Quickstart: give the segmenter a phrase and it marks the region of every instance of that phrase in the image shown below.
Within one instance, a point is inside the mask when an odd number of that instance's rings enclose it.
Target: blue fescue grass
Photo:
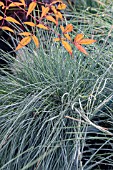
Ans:
[[[84,170],[101,169],[107,165],[108,169],[113,168],[112,159],[112,148],[113,140],[112,136],[113,130],[113,108],[113,52],[111,35],[107,35],[110,29],[109,24],[104,27],[105,32],[104,36],[97,34],[93,37],[98,39],[98,42],[87,49],[90,54],[86,57],[75,49],[74,50],[74,58],[72,59],[62,46],[51,43],[47,45],[47,49],[45,52],[42,42],[41,49],[35,49],[32,43],[29,48],[24,48],[17,53],[18,56],[13,65],[11,66],[13,74],[6,72],[6,76],[0,75],[0,169],[3,170],[71,170]],[[74,14],[71,22],[75,24],[73,28],[79,32],[84,32],[86,36],[92,36],[94,26],[98,25],[100,27],[101,23],[97,22],[99,18],[94,18],[94,15],[90,16],[87,13],[88,19],[91,23],[91,16],[93,19],[93,25],[89,27],[80,23],[76,24],[74,18]],[[77,22],[79,21],[79,17],[76,12]],[[47,38],[47,42],[51,42],[49,38]],[[85,17],[86,13],[83,13],[83,18]]]

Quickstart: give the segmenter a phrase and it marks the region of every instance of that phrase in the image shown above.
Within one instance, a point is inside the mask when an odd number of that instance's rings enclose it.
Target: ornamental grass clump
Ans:
[[[95,56],[90,56],[90,58],[86,58],[82,55],[78,54],[79,60],[72,59],[68,53],[66,53],[64,49],[60,47],[61,51],[57,45],[53,52],[53,47],[51,46],[49,55],[41,50],[30,50],[26,48],[23,49],[24,61],[19,64],[20,60],[18,59],[14,66],[15,70],[14,74],[7,74],[7,76],[1,76],[0,87],[0,166],[1,170],[18,170],[22,169],[23,170],[27,169],[32,170],[37,169],[48,170],[65,169],[63,170],[72,169],[91,169],[93,164],[93,168],[98,167],[100,161],[101,161],[101,165],[107,162],[110,164],[112,148],[108,148],[106,158],[104,155],[100,155],[102,149],[101,147],[105,145],[110,146],[112,142],[112,130],[104,124],[99,124],[100,120],[94,121],[95,116],[99,118],[104,115],[103,108],[108,107],[110,110],[110,105],[106,106],[112,101],[111,83],[112,79],[111,70],[111,63],[106,69],[105,59],[99,58],[97,67],[93,68],[93,64],[96,59]],[[91,154],[87,152],[87,146],[91,147],[90,140],[88,146],[88,138],[87,133],[92,133],[93,128],[94,135],[98,135],[98,140],[102,135],[101,146]],[[106,112],[106,119],[112,122],[112,109],[109,116]],[[102,64],[104,64],[105,68],[102,68]],[[88,157],[90,154],[90,162]],[[95,147],[96,149],[97,144],[96,142]]]
[[[27,33],[28,38],[31,40],[27,47],[24,46],[18,50],[16,59],[13,65],[11,66],[12,74],[4,71],[5,75],[6,76],[0,75],[0,169],[3,170],[71,170],[90,170],[94,169],[98,170],[106,168],[106,170],[113,169],[113,165],[112,161],[113,157],[113,123],[113,72],[113,55],[112,57],[113,51],[111,38],[112,32],[112,26],[110,30],[108,27],[104,35],[105,42],[97,43],[90,47],[87,47],[87,51],[92,51],[92,55],[86,56],[74,48],[73,55],[70,55],[70,46],[67,46],[61,38],[62,37],[56,37],[55,42],[51,41],[55,34],[47,34],[46,30],[42,31],[42,29],[38,30],[37,35],[40,44],[40,48],[36,48],[35,44],[31,39],[33,35]],[[59,27],[58,32],[62,31],[62,35],[67,37],[66,30],[68,31],[77,29],[80,34],[75,35],[71,33],[74,43],[83,52],[83,48],[79,42],[84,42],[83,34],[80,29],[84,29],[85,35],[95,36],[101,39],[102,37],[91,33],[96,30],[96,26],[92,32],[92,28],[98,23],[98,18],[92,21],[91,16],[87,19],[93,23],[88,26],[80,23],[79,19],[80,15],[86,15],[83,13],[78,13],[78,26],[74,21],[75,14],[73,15],[73,19],[70,23],[66,20],[67,24]],[[47,40],[46,49],[43,48],[43,37]],[[71,22],[74,23],[72,28]],[[65,49],[69,50],[69,54]]]

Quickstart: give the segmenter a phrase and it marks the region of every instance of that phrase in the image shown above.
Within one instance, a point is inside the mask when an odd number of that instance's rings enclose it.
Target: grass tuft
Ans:
[[[74,14],[71,21],[74,25],[75,30],[84,32],[86,36],[93,36],[97,39],[98,37],[98,42],[91,47],[87,47],[90,55],[87,57],[82,54],[75,49],[74,54],[74,59],[71,58],[64,48],[53,43],[48,45],[49,50],[45,51],[42,45],[42,49],[35,49],[31,43],[29,48],[25,47],[17,53],[17,58],[12,68],[13,74],[6,72],[6,76],[0,75],[0,170],[64,170],[71,170],[75,169],[80,170],[98,170],[106,168],[106,170],[113,169],[113,146],[113,108],[113,65],[112,30],[109,37],[110,25],[106,24],[104,28],[105,33],[102,37],[100,33],[92,35],[93,30],[96,29],[96,23],[98,18],[94,18],[93,14],[90,16],[85,10],[81,15],[85,20],[87,14],[87,22],[93,20],[92,26],[87,24],[85,25],[79,22],[79,16],[77,22],[74,22]],[[76,18],[78,15],[76,11]],[[101,12],[99,16],[101,17]]]

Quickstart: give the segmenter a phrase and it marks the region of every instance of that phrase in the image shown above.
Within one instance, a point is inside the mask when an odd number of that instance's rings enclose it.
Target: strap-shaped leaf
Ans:
[[[35,23],[31,22],[24,22],[25,25],[28,25],[34,27],[35,25]]]
[[[57,0],[55,1],[54,1],[50,4],[52,5],[58,3],[62,3],[62,0]]]
[[[7,26],[2,26],[1,29],[4,30],[9,31],[14,33],[14,31],[10,28]]]
[[[77,43],[73,44],[75,45],[77,49],[86,55],[88,55],[87,51],[79,44]]]
[[[96,40],[90,39],[83,39],[79,41],[79,44],[83,44],[86,45],[91,44],[95,42],[96,42]]]
[[[0,7],[1,5],[3,10],[5,6],[3,2],[0,2]]]
[[[20,0],[24,7],[26,6],[25,1],[26,0]]]
[[[62,44],[67,51],[68,51],[71,56],[72,54],[72,49],[68,42],[67,42],[63,40],[62,41],[61,40]]]
[[[0,6],[4,6],[4,3],[2,2],[0,2]]]
[[[46,19],[56,24],[56,20],[51,16],[46,16]]]
[[[60,17],[61,21],[63,18],[62,14],[58,11],[55,15],[58,20]]]
[[[74,42],[79,43],[79,42],[82,38],[83,40],[84,34],[77,34],[75,38],[74,37]]]
[[[49,11],[49,7],[46,7],[42,6],[42,11],[41,18],[45,16]]]
[[[58,38],[54,38],[53,40],[56,42],[60,41],[62,39]]]
[[[15,7],[22,6],[24,4],[17,2],[13,2],[9,4],[9,7]]]
[[[26,37],[21,40],[16,48],[16,50],[18,50],[25,46],[26,45],[31,41],[31,36],[28,36]]]
[[[37,4],[34,0],[33,2],[30,3],[28,9],[27,16],[34,10]]]
[[[62,3],[60,3],[57,8],[59,10],[64,10],[66,8],[66,4]]]
[[[5,20],[9,22],[15,23],[21,25],[17,20],[11,17],[6,17]]]
[[[37,27],[42,29],[49,30],[47,26],[44,26],[43,24],[40,24],[36,25]]]
[[[54,13],[55,14],[58,12],[55,6],[51,6],[51,9]]]
[[[64,40],[66,40],[66,38],[54,38],[53,40],[56,42]]]
[[[19,35],[26,36],[28,36],[33,35],[29,32],[21,32],[23,33],[19,33]]]
[[[72,24],[68,24],[64,30],[63,34],[64,32],[65,34],[72,31],[73,29],[73,25]]]
[[[0,20],[4,19],[2,18],[4,17],[0,16]]]
[[[39,47],[39,42],[38,38],[34,35],[33,34],[32,38],[37,48]]]
[[[70,41],[71,41],[71,36],[70,38],[69,34],[64,34],[65,37]]]
[[[60,26],[60,30],[61,29],[63,33],[65,29],[64,28],[61,24]]]

